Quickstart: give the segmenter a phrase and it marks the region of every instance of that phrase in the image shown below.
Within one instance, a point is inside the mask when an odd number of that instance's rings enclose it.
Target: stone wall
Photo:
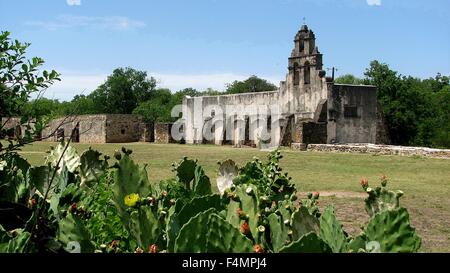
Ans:
[[[167,144],[168,143],[176,143],[176,141],[172,138],[171,133],[172,123],[155,123],[154,128],[155,143]]]
[[[21,138],[25,129],[24,126],[21,125],[21,121],[20,117],[13,117],[7,118],[5,117],[1,119],[0,129],[1,127],[3,131],[6,131],[6,135],[2,136],[0,131],[0,138],[4,138],[6,137],[14,139]]]
[[[375,143],[377,132],[377,94],[375,86],[334,84],[332,89],[328,96],[328,138],[327,143]]]
[[[185,132],[186,142],[190,144],[197,143],[203,143],[204,141],[202,132],[204,131],[208,121],[215,125],[212,139],[216,145],[221,145],[229,141],[234,144],[244,141],[246,136],[245,131],[246,125],[248,130],[248,143],[257,144],[264,123],[268,121],[260,119],[254,114],[256,107],[262,112],[270,113],[269,106],[278,104],[278,91],[269,91],[267,92],[260,92],[215,96],[193,97],[194,98],[186,97],[183,101],[183,117],[185,124]],[[275,133],[277,128],[274,128],[274,137],[280,138],[280,134]],[[247,120],[251,125],[246,124]]]
[[[48,125],[43,131],[42,136],[44,141],[58,141],[62,139],[69,139],[74,129],[76,130],[72,142],[89,143],[122,143],[142,141],[153,141],[153,129],[152,125],[144,123],[141,117],[136,115],[108,114],[101,114],[99,115],[86,115],[67,117],[51,120]],[[75,127],[79,124],[78,128]]]
[[[73,142],[88,143],[106,143],[106,115],[84,115],[82,116],[70,116],[51,120],[44,130],[42,132],[43,141],[58,141],[62,138],[68,140],[78,123],[79,127],[75,130]]]
[[[154,134],[154,124],[152,123],[148,123],[142,122],[140,125],[141,128],[140,129],[142,133],[139,141],[144,142],[154,142],[155,139]]]
[[[450,158],[450,149],[436,149],[421,147],[416,147],[398,146],[388,145],[366,144],[309,144],[307,147],[307,151],[333,152],[352,153],[367,153],[381,155],[390,155],[413,156],[433,157],[446,158]]]
[[[145,128],[142,118],[136,115],[116,114],[107,114],[106,117],[106,143],[118,143],[137,142],[141,140],[144,134]]]
[[[12,117],[8,118],[4,117],[1,120],[1,124],[0,124],[3,129],[8,129],[13,128],[17,126],[21,125],[21,118],[19,117]]]
[[[316,144],[327,143],[327,123],[303,122],[300,121],[295,124],[293,134],[293,139],[292,143],[299,143],[308,144],[312,143]]]
[[[303,124],[303,143],[309,144],[311,143],[313,144],[317,144],[326,143],[327,139],[327,124],[325,123],[317,123],[309,122]]]

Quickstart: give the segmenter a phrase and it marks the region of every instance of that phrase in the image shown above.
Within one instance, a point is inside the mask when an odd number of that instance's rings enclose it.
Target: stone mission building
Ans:
[[[87,143],[120,143],[144,141],[145,142],[153,141],[153,125],[144,122],[140,116],[127,114],[99,114],[95,115],[91,115],[69,116],[51,120],[47,126],[42,130],[42,141],[58,141],[71,139],[72,142]]]
[[[288,61],[288,71],[285,81],[281,81],[279,89],[272,91],[215,96],[193,97],[186,97],[183,101],[183,109],[182,130],[186,143],[214,143],[218,145],[229,143],[238,146],[242,145],[259,146],[263,143],[271,142],[270,146],[287,146],[300,147],[312,143],[316,144],[325,143],[377,143],[381,142],[382,127],[381,116],[378,112],[376,86],[358,85],[344,85],[334,83],[332,77],[326,77],[326,73],[323,69],[322,55],[317,46],[314,32],[304,24],[296,35],[294,41],[294,47]],[[262,111],[268,113],[268,117],[261,115]]]

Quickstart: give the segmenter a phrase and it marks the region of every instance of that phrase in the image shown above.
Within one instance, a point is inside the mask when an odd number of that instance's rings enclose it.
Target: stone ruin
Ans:
[[[59,141],[63,139],[70,139],[74,142],[87,143],[120,143],[144,141],[153,141],[153,125],[145,123],[141,117],[137,115],[117,114],[99,114],[97,115],[92,115],[70,116],[51,120],[42,133],[42,137],[43,141]]]

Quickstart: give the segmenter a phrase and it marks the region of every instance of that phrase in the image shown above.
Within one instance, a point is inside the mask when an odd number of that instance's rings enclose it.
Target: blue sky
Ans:
[[[46,68],[55,69],[62,73],[62,82],[56,84],[46,92],[46,97],[67,100],[80,93],[88,94],[110,74],[115,67],[128,66],[145,71],[159,80],[160,87],[167,87],[175,91],[186,87],[223,89],[226,83],[236,79],[241,80],[253,74],[268,79],[278,85],[279,81],[284,79],[287,68],[287,60],[293,45],[293,39],[305,16],[307,25],[315,31],[319,49],[324,55],[324,67],[338,67],[338,75],[350,73],[361,77],[371,61],[376,59],[387,63],[402,74],[424,77],[433,77],[438,72],[450,75],[450,0],[179,0],[40,0],[36,1],[18,0],[0,0],[0,29],[10,31],[13,38],[32,43],[28,55],[42,57],[46,62]]]

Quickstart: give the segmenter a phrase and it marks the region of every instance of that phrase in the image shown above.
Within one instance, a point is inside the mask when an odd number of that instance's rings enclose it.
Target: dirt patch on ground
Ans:
[[[365,193],[360,192],[342,191],[319,191],[320,197],[327,197],[346,198],[363,198],[367,197],[367,194]],[[303,198],[307,196],[308,192],[300,192],[299,195],[299,197]]]

